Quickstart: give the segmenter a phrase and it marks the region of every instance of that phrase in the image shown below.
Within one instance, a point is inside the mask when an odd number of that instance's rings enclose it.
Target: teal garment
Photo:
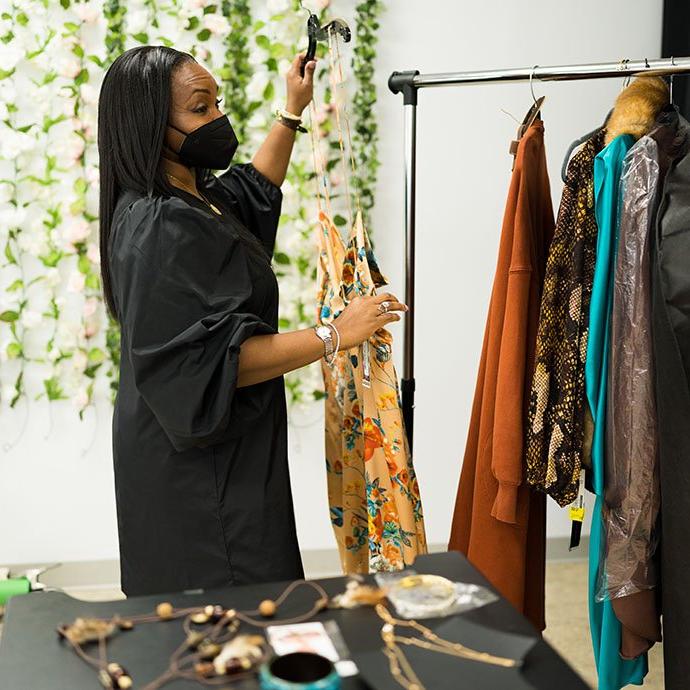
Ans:
[[[625,660],[620,657],[621,625],[614,613],[610,600],[596,601],[598,571],[603,564],[605,545],[603,541],[602,506],[605,486],[605,440],[610,318],[612,303],[614,268],[618,239],[619,199],[619,186],[623,161],[627,152],[635,141],[633,136],[626,134],[617,137],[594,158],[595,213],[598,227],[597,248],[590,309],[589,333],[585,367],[585,382],[587,398],[594,422],[591,456],[592,466],[592,484],[596,497],[592,518],[589,554],[589,581],[588,585],[590,626],[600,690],[617,690],[629,684],[641,685],[648,670],[647,653],[634,660]]]

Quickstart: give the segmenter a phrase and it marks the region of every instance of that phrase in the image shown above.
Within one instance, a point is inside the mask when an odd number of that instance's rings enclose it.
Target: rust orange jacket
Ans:
[[[504,215],[496,270],[485,331],[479,371],[453,520],[449,549],[462,551],[502,594],[541,631],[544,626],[545,495],[531,490],[523,480],[524,448],[524,429],[533,370],[535,344],[546,258],[554,230],[554,220],[545,155],[543,122],[536,119],[519,142]]]

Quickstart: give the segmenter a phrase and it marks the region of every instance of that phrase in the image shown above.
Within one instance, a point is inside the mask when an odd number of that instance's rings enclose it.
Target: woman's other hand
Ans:
[[[301,76],[300,71],[302,61],[306,53],[300,53],[293,60],[290,68],[286,75],[287,91],[287,99],[286,110],[296,115],[301,115],[304,110],[312,99],[313,95],[313,78],[316,65],[316,59],[306,63],[304,77]]]
[[[379,329],[393,322],[401,320],[401,316],[397,312],[407,312],[409,307],[398,301],[397,297],[390,293],[383,293],[372,296],[358,296],[353,299],[333,322],[341,337],[340,349],[345,350],[356,346],[368,339]],[[387,311],[381,311],[380,305],[384,302],[388,303]]]

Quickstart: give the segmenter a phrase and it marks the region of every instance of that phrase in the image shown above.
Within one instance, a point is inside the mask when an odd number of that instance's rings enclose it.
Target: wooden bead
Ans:
[[[166,620],[172,618],[173,612],[173,607],[171,603],[167,602],[163,602],[158,604],[156,608],[156,613],[161,619]]]
[[[191,621],[196,624],[204,624],[208,622],[209,618],[204,612],[199,612],[191,616]]]
[[[196,649],[201,642],[202,642],[204,638],[204,633],[193,631],[188,634],[186,641],[187,645],[190,649]]]
[[[211,612],[209,613],[205,610],[206,613],[208,613],[210,621],[214,623],[218,622],[222,618],[223,618],[225,614],[225,610],[221,605],[211,606]],[[206,607],[207,609],[210,607]]]
[[[197,650],[200,656],[200,658],[205,660],[212,659],[218,655],[221,651],[221,647],[215,643],[209,642],[204,642],[199,645],[198,650]]]
[[[117,624],[119,629],[125,631],[133,629],[134,625],[132,621],[128,619],[118,619]]]
[[[212,615],[214,611],[214,607],[212,605],[208,605],[204,607],[204,613],[210,618]]]
[[[130,676],[124,675],[118,679],[118,686],[120,690],[129,690],[132,686],[132,680]]]
[[[212,663],[206,662],[198,662],[194,666],[195,673],[199,676],[203,678],[208,678],[214,675],[215,673],[214,667]]]
[[[268,599],[262,601],[259,606],[259,612],[263,617],[270,618],[274,616],[276,612],[276,605],[274,601]]]
[[[231,620],[235,618],[237,613],[235,609],[229,609],[225,611],[225,617]]]

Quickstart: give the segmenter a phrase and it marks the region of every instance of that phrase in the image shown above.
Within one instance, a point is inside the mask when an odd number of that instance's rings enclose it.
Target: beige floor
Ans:
[[[587,561],[564,561],[562,562],[548,562],[547,567],[546,600],[547,612],[547,629],[545,633],[546,638],[592,687],[596,689],[596,673],[594,667],[589,631],[586,589],[587,585]],[[644,685],[644,690],[664,690],[662,646],[657,644],[650,654],[650,670]],[[122,598],[121,592],[117,590],[100,588],[84,590],[71,590],[70,594],[81,599],[97,601]],[[639,686],[627,686],[633,688]]]

